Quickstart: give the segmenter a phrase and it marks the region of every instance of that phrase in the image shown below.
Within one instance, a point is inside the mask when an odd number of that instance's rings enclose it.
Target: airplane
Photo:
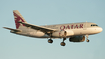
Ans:
[[[67,44],[64,42],[68,37],[69,39],[69,41],[72,42],[84,42],[85,40],[85,36],[87,40],[85,41],[89,42],[88,36],[91,35],[96,34],[102,32],[103,29],[96,24],[91,22],[87,22],[75,23],[61,24],[51,25],[47,25],[39,26],[27,23],[26,21],[19,12],[18,10],[13,10],[14,18],[16,26],[16,29],[9,28],[7,27],[2,27],[9,30],[12,30],[9,32],[16,34],[25,36],[29,37],[40,38],[46,38],[48,39],[48,43],[53,43],[53,40],[51,39],[59,39],[57,38],[62,39],[64,40],[60,43],[61,46],[65,46]]]

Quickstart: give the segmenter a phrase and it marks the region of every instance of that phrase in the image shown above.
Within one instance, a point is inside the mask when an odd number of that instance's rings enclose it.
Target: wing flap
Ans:
[[[53,29],[41,26],[34,25],[22,22],[18,22],[22,24],[23,24],[27,27],[29,27],[33,29],[41,31],[46,33],[50,32],[51,33],[55,31],[57,31],[57,29]]]

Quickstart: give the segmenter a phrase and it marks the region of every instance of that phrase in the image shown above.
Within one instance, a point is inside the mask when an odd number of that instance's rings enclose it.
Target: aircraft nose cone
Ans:
[[[101,28],[97,29],[100,31],[98,32],[102,32],[103,29]]]

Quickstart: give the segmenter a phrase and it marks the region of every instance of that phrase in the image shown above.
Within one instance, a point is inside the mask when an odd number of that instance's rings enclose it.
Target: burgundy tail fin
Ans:
[[[19,29],[21,25],[22,26],[26,26],[25,25],[18,23],[21,22],[25,22],[26,24],[26,21],[25,20],[19,12],[18,10],[13,10],[14,18],[16,26],[16,29]]]

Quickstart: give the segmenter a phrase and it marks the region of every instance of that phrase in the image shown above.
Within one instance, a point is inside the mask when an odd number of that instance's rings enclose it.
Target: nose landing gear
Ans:
[[[89,42],[90,40],[88,38],[89,35],[86,35],[86,39],[88,40],[85,41]]]
[[[89,42],[88,38],[86,41]]]

